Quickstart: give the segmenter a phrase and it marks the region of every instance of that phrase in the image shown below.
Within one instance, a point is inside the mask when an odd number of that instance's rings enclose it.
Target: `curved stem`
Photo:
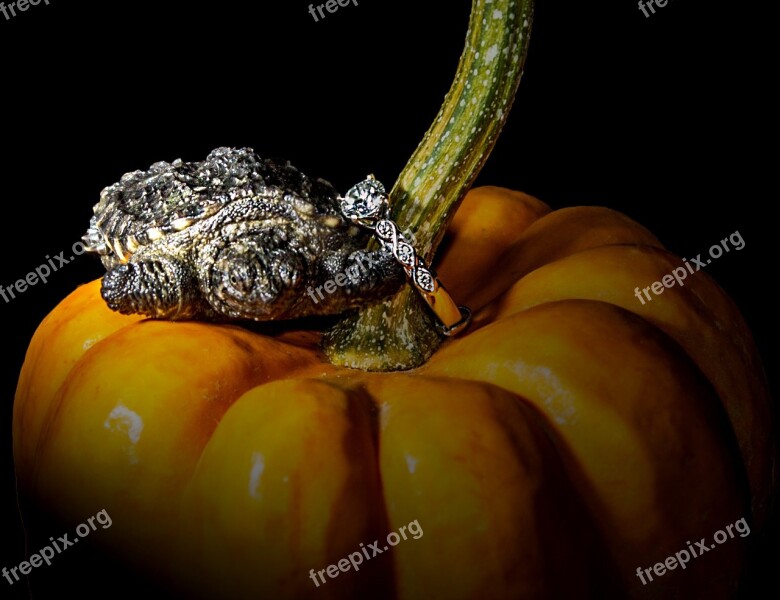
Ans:
[[[452,216],[490,154],[511,108],[521,76],[528,45],[534,0],[474,0],[465,45],[453,83],[435,120],[400,175],[391,192],[392,216],[400,228],[414,233],[418,252],[429,264]],[[436,332],[428,308],[409,286],[404,286],[397,294],[381,303],[363,308],[359,313],[346,318],[325,334],[322,345],[333,364],[375,371],[403,370],[419,366],[434,352],[442,340]]]

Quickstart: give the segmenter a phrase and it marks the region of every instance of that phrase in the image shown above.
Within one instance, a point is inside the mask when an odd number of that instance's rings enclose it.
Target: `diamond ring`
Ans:
[[[397,224],[389,219],[389,198],[383,185],[370,174],[365,180],[352,187],[345,196],[339,198],[341,210],[345,217],[355,223],[372,230],[380,243],[391,252],[404,269],[408,279],[433,311],[438,320],[438,329],[444,336],[453,336],[465,329],[470,321],[471,313],[467,307],[456,305],[436,275],[418,255],[413,247],[399,230]]]

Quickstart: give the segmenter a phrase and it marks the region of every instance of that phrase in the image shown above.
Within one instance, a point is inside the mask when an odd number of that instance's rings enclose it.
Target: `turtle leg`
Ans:
[[[307,286],[306,295],[297,306],[299,316],[310,314],[334,314],[369,303],[378,301],[394,293],[405,281],[404,271],[389,251],[381,249],[374,251],[358,250],[343,258],[334,257],[324,261],[324,269],[316,285]]]
[[[124,314],[142,314],[153,318],[179,320],[210,316],[204,313],[209,312],[200,299],[200,291],[194,274],[189,267],[176,258],[160,258],[136,260],[114,266],[108,270],[102,281],[101,295],[111,309]]]

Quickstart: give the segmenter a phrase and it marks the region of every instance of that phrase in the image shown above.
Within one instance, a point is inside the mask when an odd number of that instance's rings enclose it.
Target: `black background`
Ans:
[[[0,285],[10,286],[50,256],[66,250],[84,233],[100,190],[127,172],[161,160],[200,160],[215,146],[251,146],[262,156],[286,157],[310,176],[323,176],[342,191],[370,172],[391,185],[434,117],[455,72],[471,7],[467,0],[361,0],[315,23],[302,1],[194,3],[184,1],[79,3],[51,0],[6,21],[0,14],[0,149],[1,208]],[[555,207],[600,204],[623,212],[648,227],[672,251],[690,258],[738,229],[747,247],[713,262],[707,269],[736,301],[754,332],[774,386],[775,361],[770,354],[774,329],[769,284],[777,270],[771,219],[761,209],[777,195],[763,190],[769,167],[766,89],[773,72],[760,63],[765,54],[762,24],[768,18],[732,3],[673,0],[646,19],[633,0],[594,2],[538,1],[525,75],[510,119],[478,182],[528,191]],[[98,261],[82,255],[41,284],[0,305],[6,349],[0,392],[1,566],[12,567],[24,559],[24,528],[17,508],[11,449],[11,413],[16,380],[28,341],[40,320],[77,285],[103,274]],[[53,566],[35,569],[27,584],[0,582],[0,596],[50,598],[67,589],[89,598],[107,578],[118,577],[111,563],[83,545],[58,557]],[[757,554],[765,564],[776,542]]]

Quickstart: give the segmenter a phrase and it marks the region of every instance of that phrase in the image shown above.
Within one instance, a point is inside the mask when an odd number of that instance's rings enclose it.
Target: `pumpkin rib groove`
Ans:
[[[385,486],[389,506],[415,514],[426,529],[426,536],[445,536],[454,543],[469,530],[486,528],[485,521],[497,520],[503,523],[501,536],[508,548],[494,556],[481,554],[478,548],[485,545],[485,539],[474,539],[466,556],[455,557],[447,550],[414,581],[417,588],[401,587],[412,598],[442,597],[570,597],[578,586],[558,581],[560,569],[575,564],[584,581],[591,579],[583,570],[583,560],[573,561],[593,542],[576,518],[577,508],[568,504],[575,495],[563,492],[568,485],[557,455],[533,408],[518,401],[516,395],[499,387],[444,378],[415,377],[406,379],[399,393],[397,381],[370,377],[368,385],[371,395],[385,405],[381,472],[389,477]],[[548,547],[546,570],[535,571],[540,553],[538,543],[548,536],[533,533],[540,527],[546,527],[548,510],[554,512],[557,522],[566,521],[571,529],[569,544],[556,550]],[[493,566],[474,582],[475,590],[449,590],[445,573],[465,569],[473,553],[474,559]],[[409,560],[402,560],[402,575],[425,567],[427,560],[412,546],[403,546],[409,553]],[[508,496],[499,503],[518,507],[519,513],[505,522],[503,509],[491,505],[499,488]],[[442,522],[438,515],[448,503],[458,505],[457,522]],[[431,483],[425,472],[438,471],[442,461],[454,462],[449,474]],[[527,511],[529,522],[521,525],[515,520]],[[558,492],[552,497],[545,491],[553,485]],[[397,516],[392,524],[399,525],[408,521]],[[506,535],[518,527],[517,537]],[[447,442],[442,439],[442,431],[447,431]],[[510,582],[509,572],[514,573],[515,580]]]
[[[772,404],[763,370],[759,370],[758,352],[747,325],[733,302],[707,273],[697,273],[698,277],[688,279],[685,286],[666,289],[662,295],[643,305],[634,297],[631,284],[639,278],[649,281],[658,280],[680,264],[680,259],[668,251],[649,246],[615,245],[591,248],[542,266],[527,275],[474,317],[474,333],[486,323],[500,323],[506,317],[533,306],[566,299],[580,299],[604,302],[636,314],[668,335],[679,344],[712,384],[729,416],[750,475],[757,521],[763,523],[769,508],[775,457],[776,434],[772,428]],[[621,264],[632,264],[632,271],[619,271]],[[574,277],[586,268],[589,278]],[[726,330],[717,325],[724,322],[731,324]],[[731,364],[731,369],[723,369],[722,364]]]
[[[487,282],[479,280],[472,282],[468,289],[451,288],[476,312],[490,304],[516,282],[540,267],[565,257],[596,247],[630,244],[635,245],[639,244],[662,248],[662,244],[645,228],[621,213],[602,207],[571,207],[551,212],[530,223],[515,241],[493,259],[494,268]],[[456,267],[444,258],[444,266],[453,271]],[[443,276],[454,277],[449,272],[443,270]],[[461,281],[454,275],[456,282]]]
[[[671,338],[633,313],[606,303],[582,300],[565,300],[537,306],[511,316],[501,327],[497,322],[473,333],[435,355],[423,369],[437,374],[452,375],[496,383],[524,396],[545,412],[571,451],[582,462],[610,509],[598,504],[593,510],[601,516],[602,532],[616,544],[615,531],[634,531],[634,546],[626,547],[623,540],[612,559],[623,565],[631,581],[638,548],[674,548],[680,540],[652,540],[653,536],[668,537],[675,531],[706,535],[732,520],[745,516],[746,481],[736,442],[729,443],[731,430],[724,408],[698,368]],[[700,490],[688,489],[682,494],[677,485],[690,487],[689,477],[679,464],[672,470],[674,457],[686,456],[685,467],[710,473]],[[632,502],[622,501],[624,492],[612,488],[606,472],[618,467],[629,486]],[[568,404],[547,395],[559,388],[585,402],[578,412],[569,412]],[[556,379],[542,379],[538,391],[533,394],[535,365],[545,365],[541,372],[551,369]],[[704,521],[699,512],[712,497],[717,499]],[[663,490],[662,496],[675,507],[657,503],[658,490]],[[650,379],[653,373],[669,373],[663,381]],[[579,335],[573,336],[570,322],[579,324]],[[469,362],[467,356],[482,355],[480,363]],[[618,367],[611,382],[607,376],[610,367]],[[687,426],[688,421],[702,423],[695,430]],[[677,397],[681,403],[671,410],[671,402]],[[616,456],[613,448],[621,448],[623,454]],[[498,364],[499,371],[485,367]],[[652,537],[643,540],[642,530]]]

